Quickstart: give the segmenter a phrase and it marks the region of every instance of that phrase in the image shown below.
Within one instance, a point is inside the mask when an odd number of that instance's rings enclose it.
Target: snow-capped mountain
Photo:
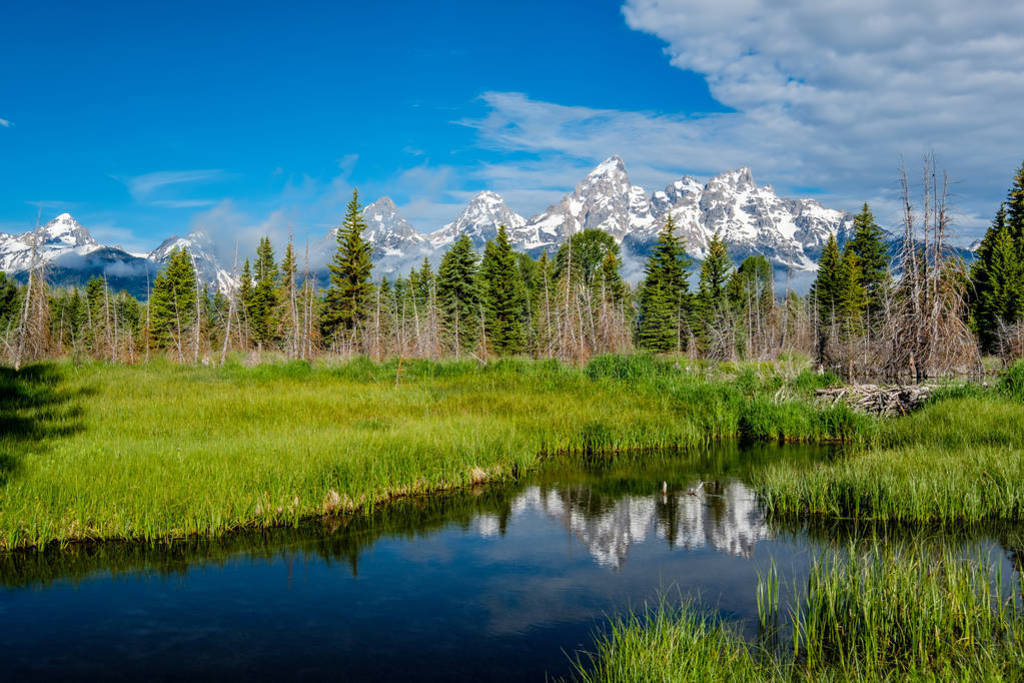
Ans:
[[[545,250],[553,252],[571,235],[586,229],[605,230],[621,243],[627,272],[638,273],[667,217],[671,215],[690,255],[701,260],[706,254],[708,241],[716,232],[726,241],[735,260],[762,253],[779,269],[791,268],[797,271],[813,271],[829,234],[837,234],[842,242],[853,226],[851,213],[829,209],[810,199],[787,199],[778,197],[770,186],[757,186],[748,167],[722,173],[705,183],[687,175],[650,195],[641,187],[631,183],[622,158],[613,155],[596,166],[558,203],[526,221],[510,210],[495,192],[478,193],[456,220],[427,235],[432,248],[441,253],[462,234],[468,234],[477,248],[496,235],[498,223],[506,225],[513,247],[536,256]]]
[[[612,156],[601,163],[558,203],[531,219],[521,228],[510,233],[513,243],[522,250],[530,252],[556,248],[570,236],[586,229],[599,229],[611,233],[620,243],[627,234],[651,232],[655,228],[656,218],[652,213],[650,200],[643,188],[630,184],[623,161],[617,156]]]
[[[513,247],[536,256],[542,251],[554,252],[568,237],[585,229],[601,229],[612,235],[622,246],[626,279],[636,280],[666,218],[671,215],[691,257],[704,258],[710,237],[717,233],[725,240],[735,261],[753,254],[764,254],[777,268],[812,273],[828,236],[837,233],[842,243],[852,228],[852,214],[824,207],[814,200],[780,198],[770,186],[757,186],[749,169],[744,167],[720,174],[705,182],[686,175],[652,194],[631,182],[621,157],[611,156],[593,169],[557,203],[528,220],[511,209],[497,192],[479,191],[453,220],[432,232],[421,232],[408,222],[391,199],[384,196],[365,207],[366,238],[372,245],[376,277],[404,275],[427,258],[435,264],[460,235],[467,235],[478,250],[497,235],[498,225],[506,225]],[[33,243],[40,259],[47,263],[51,282],[56,285],[81,284],[96,275],[103,275],[115,286],[144,297],[147,287],[174,247],[185,247],[193,254],[201,280],[224,291],[234,286],[233,265],[218,259],[211,239],[203,231],[167,239],[149,254],[132,254],[118,247],[101,245],[69,214],[63,213],[37,230],[16,235],[0,234],[0,269],[23,279],[31,265]],[[334,227],[311,248],[310,264],[317,279],[326,283],[326,266],[338,246]],[[256,245],[243,245],[242,259],[246,254]]]
[[[0,234],[0,270],[10,273],[18,280],[25,281],[33,264],[33,247],[35,251],[36,264],[44,267],[47,280],[53,286],[81,286],[94,276],[103,276],[114,290],[126,290],[137,296],[145,296],[145,284],[147,272],[152,279],[158,269],[141,255],[130,253],[120,247],[102,245],[92,237],[88,230],[67,213],[62,213],[36,230],[17,235]]]
[[[734,259],[762,253],[778,267],[812,271],[829,234],[839,234],[841,238],[851,229],[853,216],[847,212],[827,209],[810,199],[791,200],[778,197],[770,186],[756,186],[749,168],[744,167],[721,174],[704,184],[688,175],[649,196],[644,189],[630,183],[622,158],[612,156],[601,163],[557,204],[529,220],[523,228],[512,233],[517,247],[531,253],[556,249],[568,236],[586,229],[606,230],[624,245],[624,258],[643,259],[656,239],[668,215],[672,216],[690,255],[700,259],[705,256],[709,240],[716,232],[725,240]]]
[[[235,281],[231,271],[226,269],[219,263],[215,253],[214,245],[206,233],[199,231],[194,231],[183,237],[173,236],[165,240],[155,249],[146,256],[147,260],[159,267],[167,263],[172,252],[176,249],[186,249],[191,254],[196,270],[201,281],[222,291],[228,291],[234,287]]]
[[[453,221],[426,236],[434,249],[442,249],[448,247],[464,234],[469,236],[475,248],[482,249],[486,242],[496,237],[499,225],[505,225],[512,235],[517,235],[526,224],[526,220],[507,206],[500,194],[490,191],[482,191],[475,195],[460,214]]]
[[[45,263],[50,263],[59,257],[71,253],[83,256],[97,249],[101,246],[91,235],[86,228],[81,225],[68,213],[63,213],[36,230],[14,235],[0,233],[0,270],[13,273],[30,269],[32,265],[33,245],[36,250],[36,258]]]
[[[416,230],[404,217],[390,198],[384,196],[363,208],[362,216],[367,226],[364,237],[373,247],[372,257],[377,275],[406,274],[411,268],[420,264],[424,257],[431,257],[435,251],[426,235]],[[327,266],[337,249],[337,233],[341,226],[334,226],[312,248],[311,259],[314,269],[314,275],[321,284],[327,284]]]

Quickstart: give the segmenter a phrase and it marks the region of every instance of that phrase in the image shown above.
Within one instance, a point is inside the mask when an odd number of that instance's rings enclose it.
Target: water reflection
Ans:
[[[529,487],[510,505],[513,519],[527,511],[536,510],[557,521],[584,546],[599,565],[619,569],[626,561],[631,547],[652,538],[663,539],[671,548],[692,549],[708,547],[728,554],[747,558],[752,557],[756,542],[772,537],[762,509],[753,490],[739,480],[709,481],[694,479],[686,484],[682,490],[670,490],[645,496],[627,494],[614,499],[606,499],[585,486],[566,486],[558,488]],[[497,517],[484,515],[477,519],[477,530],[484,536],[498,533],[499,521]]]
[[[592,633],[611,615],[653,599],[668,588],[704,601],[730,618],[753,623],[756,576],[776,562],[786,587],[798,584],[809,561],[824,549],[864,535],[865,529],[779,527],[767,521],[747,480],[750,470],[779,457],[818,459],[821,450],[725,446],[690,456],[666,454],[581,463],[556,462],[516,484],[476,488],[453,495],[400,501],[370,514],[315,520],[296,528],[256,531],[156,545],[108,544],[74,546],[62,552],[0,553],[0,657],[11,680],[39,678],[149,678],[157,670],[172,678],[288,678],[522,680],[570,673],[568,654],[589,646]],[[951,538],[967,543],[992,538],[1007,548],[1024,547],[1015,537],[974,530],[959,536],[936,532],[936,542]]]

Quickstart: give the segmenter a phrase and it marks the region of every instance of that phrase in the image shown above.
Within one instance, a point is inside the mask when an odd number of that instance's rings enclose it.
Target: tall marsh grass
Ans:
[[[876,547],[865,554],[854,548],[819,558],[813,565],[803,590],[795,590],[791,605],[779,605],[778,577],[773,572],[759,579],[757,588],[760,634],[756,642],[746,642],[736,628],[687,604],[677,610],[663,602],[648,613],[612,620],[609,629],[598,637],[595,653],[577,658],[578,677],[588,681],[658,681],[727,680],[743,681],[842,680],[1019,680],[1024,673],[1024,615],[1019,602],[1005,590],[997,566],[984,557],[959,555],[948,549],[936,554],[921,548],[893,552]],[[780,613],[787,615],[791,625],[780,633],[772,629]]]
[[[780,461],[755,474],[755,483],[771,514],[786,518],[851,519],[955,525],[995,520],[1021,521],[1024,517],[1024,405],[999,391],[966,396],[961,393],[931,403],[912,415],[879,423],[872,448],[852,448],[843,458],[811,465]]]
[[[857,439],[872,423],[842,407],[821,411],[808,398],[808,388],[794,388],[770,372],[709,380],[704,372],[647,356],[599,357],[583,369],[545,361],[509,360],[491,364],[410,362],[377,364],[362,359],[339,365],[265,364],[250,368],[231,363],[221,368],[186,367],[163,363],[134,366],[51,364],[0,375],[1,415],[2,424],[12,426],[0,435],[0,550],[87,539],[158,539],[213,533],[241,527],[289,524],[318,513],[369,508],[388,499],[518,475],[545,455],[694,448],[723,437],[811,441]]]

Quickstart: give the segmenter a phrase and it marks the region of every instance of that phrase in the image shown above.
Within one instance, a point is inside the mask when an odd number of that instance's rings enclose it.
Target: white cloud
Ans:
[[[254,218],[245,211],[240,209],[230,200],[223,200],[213,207],[194,216],[191,222],[190,230],[203,232],[212,240],[219,261],[224,268],[232,269],[237,246],[240,270],[242,260],[252,256],[259,240],[264,236],[269,237],[274,245],[282,247],[287,241],[291,224],[287,210],[280,208],[270,211],[264,218]],[[297,237],[296,242],[301,244],[303,240]]]
[[[712,114],[671,114],[571,106],[535,100],[519,92],[487,92],[482,97],[489,110],[483,118],[458,122],[476,129],[482,147],[504,152],[526,153],[537,161],[512,161],[483,166],[474,174],[505,190],[513,208],[525,213],[539,210],[538,201],[553,201],[596,162],[616,152],[624,157],[632,180],[652,191],[685,173],[706,177],[741,165],[751,166],[759,183],[771,183],[787,195],[813,196],[836,208],[855,209],[868,200],[882,219],[894,223],[898,213],[896,181],[900,156],[905,156],[913,177],[923,154],[935,151],[941,166],[949,169],[958,227],[968,241],[984,227],[1003,196],[1024,151],[1020,145],[1020,111],[1024,110],[1024,34],[1017,29],[1024,21],[1024,4],[987,1],[966,5],[958,0],[889,3],[878,0],[855,4],[799,0],[783,3],[760,0],[627,0],[622,12],[629,27],[661,37],[672,65],[704,75],[713,97],[732,111]]]
[[[219,200],[209,199],[183,199],[177,200],[170,199],[166,200],[153,200],[148,202],[150,205],[165,208],[199,208],[212,206],[217,204]]]
[[[149,173],[131,177],[114,177],[125,184],[133,198],[137,201],[143,202],[148,200],[161,189],[171,186],[217,181],[224,178],[224,171],[217,169],[203,169],[199,170],[173,171],[162,171]]]
[[[703,118],[683,128],[712,130],[718,140],[727,139],[746,152],[755,172],[778,174],[788,183],[825,187],[837,196],[864,196],[892,187],[899,154],[912,159],[932,149],[958,182],[954,197],[964,215],[993,213],[1020,158],[1020,114],[1024,105],[1024,4],[998,1],[920,0],[894,3],[883,0],[849,3],[798,0],[782,3],[759,0],[720,0],[696,3],[683,0],[627,0],[622,12],[629,27],[661,37],[673,65],[704,74],[713,97],[736,112]]]
[[[6,119],[0,118],[0,127],[9,128],[13,126],[14,125],[11,121]]]

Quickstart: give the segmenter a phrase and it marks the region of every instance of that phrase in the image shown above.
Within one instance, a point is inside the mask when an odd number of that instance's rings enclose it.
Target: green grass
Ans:
[[[870,439],[870,447],[852,448],[844,457],[808,466],[797,462],[778,462],[754,474],[755,483],[771,514],[779,518],[850,519],[952,525],[1024,520],[1024,395],[1020,394],[1024,364],[1018,364],[992,389],[968,385],[946,387],[921,410],[906,417],[879,422]]]
[[[746,681],[831,680],[1019,680],[1024,673],[1024,615],[1012,595],[1006,595],[996,566],[983,557],[958,555],[947,549],[936,553],[919,548],[893,551],[876,548],[864,554],[854,548],[816,560],[804,587],[780,613],[776,574],[760,578],[757,586],[760,632],[757,642],[747,643],[735,628],[688,605],[675,609],[662,604],[645,614],[614,620],[598,639],[595,653],[577,659],[578,677],[590,681],[660,681],[725,680]],[[780,621],[789,622],[788,629],[772,626]]]
[[[372,363],[362,360],[340,365],[312,367],[304,363],[204,368],[157,363],[135,366],[53,364],[0,373],[0,425],[0,548],[11,549],[88,539],[161,539],[294,523],[307,516],[341,510],[366,509],[391,498],[464,486],[477,481],[515,476],[549,454],[691,448],[723,437],[806,440],[862,439],[874,422],[841,407],[820,410],[807,398],[817,379],[803,374],[796,383],[763,368],[708,380],[707,370],[644,356],[598,358],[582,370],[552,362],[504,361],[481,367],[471,363]]]

